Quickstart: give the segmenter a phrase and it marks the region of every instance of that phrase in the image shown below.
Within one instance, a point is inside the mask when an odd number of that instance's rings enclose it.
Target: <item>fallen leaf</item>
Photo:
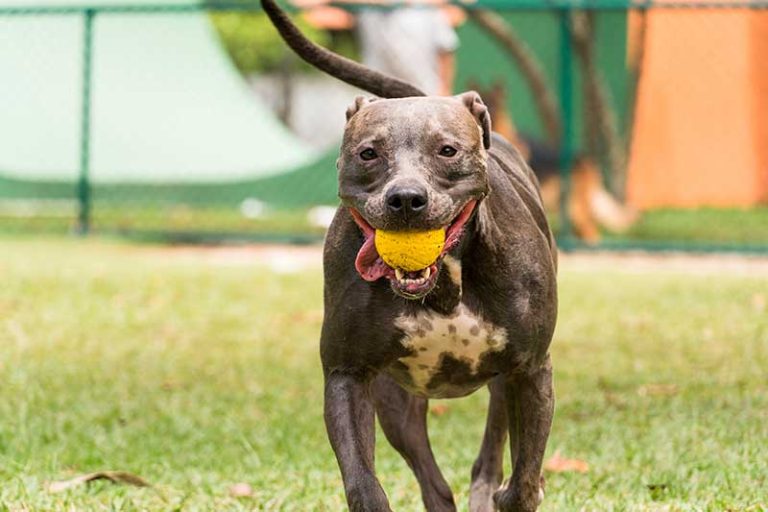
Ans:
[[[246,483],[241,482],[231,485],[228,490],[230,496],[235,498],[252,497],[253,495],[253,489],[250,485]]]
[[[171,379],[170,379],[163,381],[161,384],[161,388],[165,391],[172,391],[177,389],[180,387],[178,383]]]
[[[52,493],[57,493],[98,480],[108,480],[113,483],[130,485],[138,487],[152,487],[149,483],[137,475],[122,471],[100,471],[77,476],[69,480],[52,482],[47,487],[48,491]]]
[[[292,323],[303,323],[318,324],[322,322],[324,314],[323,310],[318,309],[316,310],[311,310],[298,312],[291,315],[289,317]]]
[[[752,297],[752,305],[755,311],[759,313],[766,309],[766,303],[767,303],[765,294],[759,293],[755,293]]]
[[[448,405],[444,404],[435,404],[430,407],[430,413],[435,416],[441,416],[445,414],[449,409]]]
[[[607,404],[614,406],[620,409],[625,408],[627,404],[625,399],[617,393],[612,392],[608,391],[604,391],[603,394],[604,399]]]
[[[679,390],[677,385],[673,384],[648,384],[640,387],[637,392],[639,396],[671,396],[677,394]]]
[[[589,471],[589,464],[585,461],[577,459],[571,459],[562,457],[559,451],[556,451],[554,455],[544,463],[544,469],[547,471],[556,473],[569,472],[574,472],[585,473]]]

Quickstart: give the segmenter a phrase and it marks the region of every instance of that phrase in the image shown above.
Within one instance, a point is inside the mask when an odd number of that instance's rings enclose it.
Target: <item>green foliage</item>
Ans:
[[[272,25],[265,13],[229,12],[217,12],[210,15],[213,24],[216,29],[223,44],[236,66],[244,74],[265,73],[280,70],[281,62],[288,56],[293,56]],[[294,20],[301,30],[312,40],[320,45],[327,46],[330,40],[329,34],[310,25],[299,16],[295,16]],[[308,70],[309,66],[303,65],[299,69]]]

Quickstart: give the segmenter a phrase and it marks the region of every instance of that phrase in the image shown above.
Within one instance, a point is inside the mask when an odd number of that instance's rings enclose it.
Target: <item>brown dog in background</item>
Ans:
[[[568,212],[575,234],[583,241],[589,244],[596,244],[601,238],[600,227],[618,233],[626,231],[636,222],[638,215],[635,211],[619,202],[604,186],[600,170],[595,161],[585,155],[576,155],[571,173],[571,191],[568,203]],[[559,170],[559,148],[520,133],[517,128],[507,107],[505,86],[500,82],[496,82],[488,89],[473,83],[470,88],[478,91],[483,99],[494,122],[494,130],[511,142],[519,151],[535,173],[540,183],[542,196],[545,207],[549,212],[559,212],[560,206],[561,180]]]

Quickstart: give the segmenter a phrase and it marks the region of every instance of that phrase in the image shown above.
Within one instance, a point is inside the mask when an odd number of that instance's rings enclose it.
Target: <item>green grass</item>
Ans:
[[[685,249],[711,250],[716,248],[722,250],[768,253],[768,206],[759,206],[752,208],[711,208],[683,209],[663,208],[643,212],[639,219],[627,232],[620,234],[603,232],[602,247],[624,247],[628,245],[647,248],[680,250]],[[560,229],[560,223],[557,215],[550,215],[549,220],[553,230],[556,234]]]
[[[95,202],[91,224],[95,232],[105,234],[116,234],[139,239],[200,241],[204,240],[241,239],[248,240],[297,238],[302,239],[321,239],[324,230],[309,223],[307,206],[286,207],[269,209],[258,218],[247,218],[240,212],[240,201],[216,203],[188,202],[193,196],[181,198],[179,202],[162,201],[158,192],[158,197],[141,200],[119,200],[111,198]],[[768,253],[768,207],[757,207],[749,209],[725,209],[705,208],[692,210],[664,209],[645,212],[641,218],[628,232],[621,235],[605,234],[604,246],[633,244],[663,248],[667,247],[695,249],[708,246],[734,250],[740,249]],[[75,202],[63,206],[40,204],[38,214],[30,217],[14,216],[0,212],[0,231],[18,234],[63,234],[72,231],[76,224]],[[554,215],[551,219],[554,230],[560,225]],[[331,197],[326,203],[335,204]]]
[[[199,206],[180,204],[151,204],[138,202],[119,205],[101,205],[92,212],[91,228],[96,233],[124,236],[128,238],[165,240],[186,239],[193,241],[210,240],[274,238],[288,238],[295,237],[322,240],[325,229],[312,224],[308,216],[309,209],[268,210],[256,218],[246,218],[240,211],[237,205]],[[28,217],[13,217],[0,215],[0,233],[5,232],[17,235],[64,234],[74,231],[77,224],[77,217],[73,207],[72,214],[55,216],[44,214]]]
[[[0,247],[0,510],[230,510],[343,511],[339,474],[322,425],[321,378],[317,346],[321,317],[321,277],[315,269],[292,275],[274,274],[260,265],[216,265],[203,258],[175,258],[151,249],[98,242],[5,240]],[[561,273],[561,313],[552,353],[556,370],[557,410],[548,452],[588,461],[590,472],[549,474],[544,511],[681,511],[766,510],[768,481],[768,315],[765,310],[768,276],[633,272],[619,265],[592,269],[566,265]],[[469,471],[481,438],[486,392],[446,403],[447,412],[430,417],[433,446],[462,510],[466,510]],[[417,486],[406,466],[379,435],[376,467],[396,511],[420,510]],[[47,493],[44,483],[101,468],[136,472],[156,485],[148,490],[101,483],[56,494]],[[245,481],[255,489],[253,498],[229,498],[229,485]]]
[[[703,242],[757,244],[768,245],[768,206],[745,209],[729,208],[703,208],[686,210],[676,209],[661,209],[645,212],[641,218],[623,238],[642,240],[676,240],[692,242]]]

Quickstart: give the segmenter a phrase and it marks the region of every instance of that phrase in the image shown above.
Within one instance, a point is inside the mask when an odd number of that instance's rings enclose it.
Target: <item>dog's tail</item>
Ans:
[[[261,0],[262,6],[284,40],[301,58],[313,66],[344,82],[369,92],[382,98],[396,98],[421,96],[426,94],[414,86],[398,79],[376,71],[321,47],[306,38],[280,7],[272,0]]]

